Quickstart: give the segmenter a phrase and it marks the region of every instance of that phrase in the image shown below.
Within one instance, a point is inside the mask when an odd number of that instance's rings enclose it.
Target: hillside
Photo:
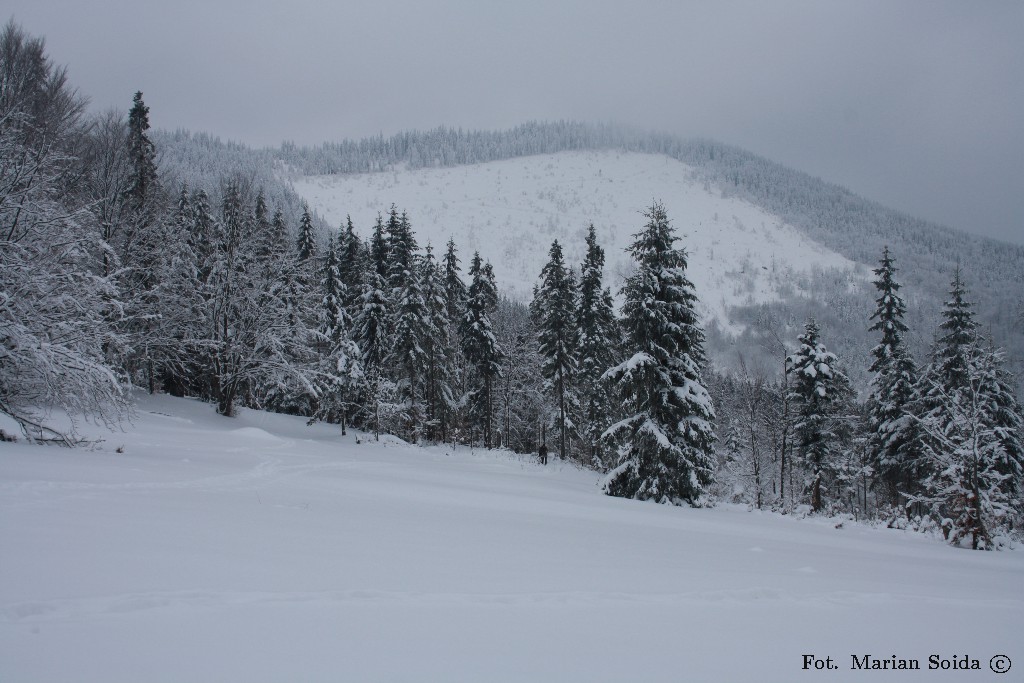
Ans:
[[[804,237],[796,229],[746,201],[722,193],[701,180],[693,168],[668,156],[603,150],[536,155],[469,166],[398,170],[384,172],[301,177],[292,182],[296,192],[333,225],[339,225],[349,214],[366,238],[380,211],[393,203],[409,214],[420,242],[441,251],[449,238],[454,238],[466,262],[475,250],[492,261],[500,288],[510,297],[527,302],[555,238],[562,244],[568,261],[577,265],[584,259],[586,226],[593,223],[607,256],[608,283],[616,293],[633,266],[626,249],[645,222],[642,213],[654,199],[663,201],[683,245],[690,252],[689,274],[701,296],[704,315],[728,327],[731,308],[780,299],[780,290],[795,290],[810,297],[811,272],[831,269],[846,271],[851,279],[862,282],[867,270]]]
[[[921,659],[923,671],[905,673],[900,681],[963,681],[963,672],[926,670],[928,655],[975,657],[986,672],[990,656],[1018,654],[1024,607],[1019,588],[1024,564],[1021,552],[975,553],[955,549],[927,536],[823,519],[803,520],[727,506],[710,509],[678,508],[604,497],[597,490],[598,475],[555,463],[546,468],[507,453],[358,441],[325,424],[309,427],[299,418],[244,410],[238,419],[221,418],[199,401],[140,396],[135,421],[122,433],[85,429],[106,439],[90,450],[49,449],[0,442],[0,680],[150,681],[519,680],[656,681],[797,680],[806,653],[833,657],[840,667],[828,680],[861,681],[865,674],[850,670],[851,654]]]

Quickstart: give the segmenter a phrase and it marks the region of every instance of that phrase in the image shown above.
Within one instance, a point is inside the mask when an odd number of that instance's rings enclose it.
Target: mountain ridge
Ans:
[[[1024,355],[1024,247],[919,219],[860,196],[845,188],[724,143],[635,130],[617,125],[561,121],[552,123],[529,123],[503,131],[464,131],[444,127],[306,147],[292,145],[254,150],[181,131],[157,136],[158,148],[165,149],[161,169],[173,176],[211,184],[219,168],[213,157],[219,148],[230,148],[232,158],[261,182],[281,181],[281,185],[315,172],[339,175],[424,168],[445,168],[566,151],[605,150],[662,154],[692,167],[704,183],[715,186],[722,195],[743,198],[803,232],[807,237],[851,261],[873,269],[886,245],[897,259],[898,275],[912,304],[908,320],[918,338],[916,350],[919,357],[925,355],[955,267],[960,267],[987,334],[1007,350],[1018,372]],[[800,324],[796,318],[816,311],[791,306],[766,312],[736,311],[746,317],[757,315]],[[857,303],[842,301],[815,309],[828,323],[830,308],[849,309],[848,316],[864,314],[864,296]],[[279,193],[294,216],[302,203],[289,187]],[[865,353],[867,318],[860,322],[858,357]],[[359,225],[363,232],[372,226]]]

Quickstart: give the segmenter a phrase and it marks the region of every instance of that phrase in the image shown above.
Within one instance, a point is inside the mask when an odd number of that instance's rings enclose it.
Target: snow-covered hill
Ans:
[[[780,289],[800,290],[810,286],[806,276],[815,269],[847,269],[855,282],[862,281],[870,272],[810,240],[789,225],[748,202],[727,195],[701,180],[690,166],[664,155],[605,151],[579,151],[516,158],[476,165],[299,178],[293,184],[298,194],[333,225],[340,225],[349,213],[362,236],[368,236],[379,212],[386,213],[392,203],[408,213],[421,244],[431,243],[441,253],[449,237],[454,238],[466,263],[474,250],[493,263],[499,286],[511,297],[527,301],[547,257],[552,240],[559,239],[571,264],[583,261],[585,229],[592,221],[607,255],[608,282],[616,292],[632,263],[624,249],[645,223],[642,213],[655,199],[663,202],[683,245],[690,253],[689,274],[701,299],[703,312],[728,327],[730,306],[778,299]]]
[[[133,425],[107,439],[90,451],[0,443],[0,680],[9,681],[614,681],[860,681],[874,674],[851,670],[851,655],[920,660],[923,671],[899,673],[899,681],[968,681],[964,671],[927,671],[929,656],[977,658],[986,677],[991,656],[1019,657],[1024,618],[1024,553],[973,553],[909,532],[753,513],[729,505],[700,511],[608,498],[597,491],[598,475],[557,464],[542,468],[524,455],[358,442],[329,425],[306,426],[304,419],[243,410],[237,420],[218,417],[211,406],[192,400],[142,396]],[[832,658],[838,671],[803,671],[806,654]]]

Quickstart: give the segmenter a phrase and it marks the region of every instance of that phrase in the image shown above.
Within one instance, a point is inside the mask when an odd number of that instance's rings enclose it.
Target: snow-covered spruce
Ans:
[[[805,489],[809,492],[811,508],[816,512],[822,510],[827,501],[826,496],[833,501],[838,497],[835,487],[839,466],[839,458],[851,431],[847,418],[849,412],[847,408],[852,396],[852,390],[846,377],[840,370],[837,356],[827,350],[820,338],[820,329],[814,319],[809,319],[799,340],[800,348],[787,359],[787,371],[792,378],[790,398],[793,403],[796,415],[794,430],[796,438],[796,460],[806,470],[807,478]]]
[[[687,262],[685,250],[674,248],[675,236],[663,206],[657,202],[644,214],[649,221],[629,249],[638,266],[623,288],[623,314],[626,331],[625,347],[630,357],[607,371],[604,377],[611,382],[627,416],[607,429],[602,437],[617,450],[618,461],[603,483],[603,490],[610,495],[677,504],[698,504],[713,478],[714,409],[700,373],[704,362],[703,333],[694,309],[696,295],[685,273]]]

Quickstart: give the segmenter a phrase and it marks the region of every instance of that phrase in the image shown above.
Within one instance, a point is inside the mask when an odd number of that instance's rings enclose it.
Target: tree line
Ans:
[[[795,351],[789,354],[769,321],[765,321],[765,339],[774,339],[783,361],[777,381],[766,370],[748,368],[741,357],[738,374],[718,378],[713,392],[723,408],[725,438],[718,451],[728,490],[720,489],[722,495],[757,506],[789,509],[802,504],[814,512],[833,511],[880,519],[900,528],[939,529],[951,543],[991,549],[1008,535],[1019,534],[1024,508],[1021,485],[1024,472],[1024,418],[1014,390],[1014,379],[1004,365],[1005,354],[983,335],[958,268],[954,275],[927,363],[919,368],[906,343],[906,304],[901,294],[893,255],[885,248],[874,281],[878,299],[868,327],[878,337],[869,371],[871,379],[865,398],[859,401],[839,358],[827,349],[820,327],[813,318],[807,320]]]

